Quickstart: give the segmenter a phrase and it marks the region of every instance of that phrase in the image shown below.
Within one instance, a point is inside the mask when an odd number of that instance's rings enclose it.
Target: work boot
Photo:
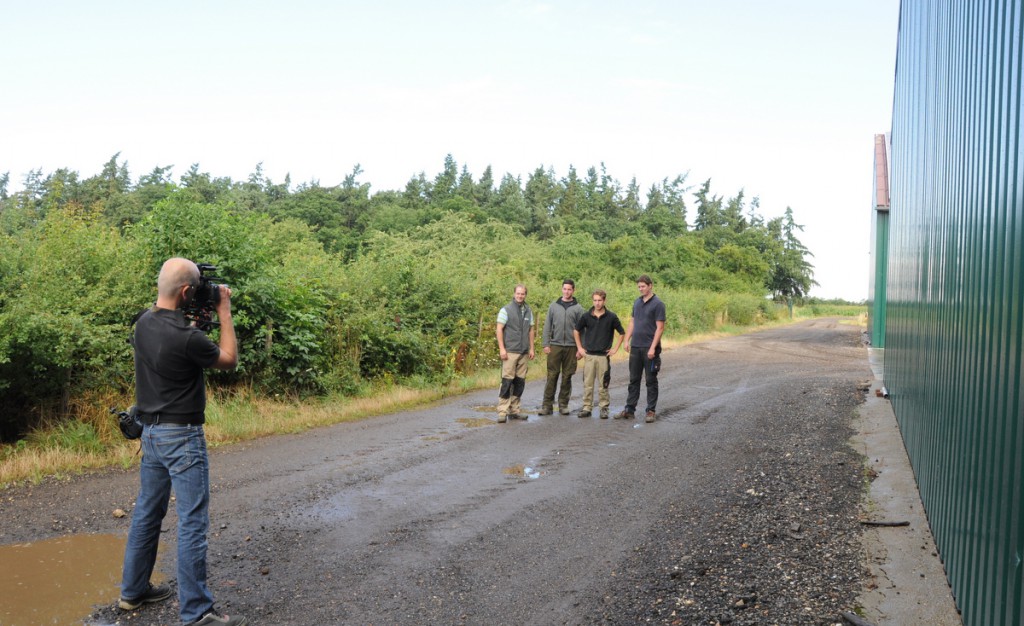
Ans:
[[[499,414],[497,420],[498,423],[505,423],[507,420],[507,416],[504,414]]]
[[[551,415],[553,411],[552,412],[552,407],[548,406],[542,406],[542,408],[538,411],[538,415],[542,416]]]
[[[654,410],[646,410],[645,423],[653,423],[656,419],[656,414]]]
[[[618,413],[613,417],[616,419],[633,419],[636,417],[632,411],[624,410],[622,412]]]
[[[600,419],[608,419],[609,417],[609,410],[606,408],[602,408],[600,411]]]
[[[154,585],[150,583],[146,591],[139,597],[132,599],[120,598],[118,602],[118,608],[125,610],[133,610],[139,607],[143,604],[159,602],[170,597],[172,594],[170,587],[163,585]]]
[[[210,611],[199,620],[192,623],[188,626],[215,626],[219,625],[226,626],[244,626],[249,623],[246,618],[239,616],[231,617],[225,614],[217,614],[216,612]]]
[[[569,415],[570,411],[568,407],[560,407],[558,412],[562,415]]]
[[[578,415],[579,418],[588,418],[592,416],[592,414],[591,410],[587,409],[581,409]]]

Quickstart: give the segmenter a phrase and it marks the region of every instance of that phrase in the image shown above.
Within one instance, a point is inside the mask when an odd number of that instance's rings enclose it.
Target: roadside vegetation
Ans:
[[[236,372],[209,374],[208,439],[212,445],[310,428],[427,402],[469,389],[494,385],[497,373],[493,317],[520,281],[530,287],[529,301],[541,317],[566,276],[575,278],[581,302],[594,288],[606,289],[610,309],[628,315],[639,273],[650,274],[670,313],[666,331],[672,340],[787,321],[792,303],[794,316],[857,315],[864,306],[804,299],[813,282],[813,267],[790,208],[779,218],[762,219],[757,199],[713,195],[710,182],[689,186],[684,175],[640,189],[635,180],[623,186],[600,167],[559,176],[541,166],[524,181],[507,173],[497,181],[488,167],[478,179],[448,156],[436,177],[413,176],[404,190],[371,192],[358,166],[337,186],[274,184],[257,170],[243,182],[210,176],[195,165],[175,183],[167,166],[133,180],[116,154],[97,176],[81,179],[76,171],[29,172],[22,191],[8,193],[9,173],[0,178],[0,485],[81,470],[137,462],[137,443],[122,441],[109,407],[125,408],[132,400],[131,318],[155,299],[155,276],[166,257],[181,256],[218,266],[217,275],[231,285],[241,359]]]

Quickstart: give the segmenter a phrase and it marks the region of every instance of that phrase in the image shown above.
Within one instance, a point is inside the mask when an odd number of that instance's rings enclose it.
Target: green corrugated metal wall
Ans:
[[[871,300],[869,304],[869,327],[871,331],[871,346],[882,350],[885,346],[885,331],[887,304],[886,294],[887,288],[887,275],[886,270],[888,259],[888,211],[881,211],[875,210],[872,228],[874,239],[873,256],[877,259],[872,270],[874,274],[871,286]]]
[[[876,134],[875,138],[872,186],[871,258],[871,271],[869,275],[868,326],[870,330],[870,344],[877,349],[884,349],[887,300],[887,272],[889,255],[888,248],[888,216],[890,205],[889,180],[889,143],[885,134]]]
[[[1022,13],[1024,0],[903,0],[901,6],[892,134],[890,241],[885,379],[956,601],[968,626],[1022,624],[1022,559],[1024,555],[1024,502],[1021,496],[1024,448],[1021,399],[1024,277],[1024,162],[1021,158]]]

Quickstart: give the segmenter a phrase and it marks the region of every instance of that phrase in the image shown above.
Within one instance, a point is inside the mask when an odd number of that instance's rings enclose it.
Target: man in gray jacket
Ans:
[[[571,394],[571,377],[575,374],[577,367],[577,352],[574,335],[574,329],[585,311],[573,296],[575,289],[574,280],[564,279],[562,286],[562,296],[549,306],[543,331],[543,349],[547,357],[547,380],[541,409],[539,415],[552,415],[556,386],[561,375],[561,384],[558,400],[559,412],[563,415],[569,415],[569,401]]]

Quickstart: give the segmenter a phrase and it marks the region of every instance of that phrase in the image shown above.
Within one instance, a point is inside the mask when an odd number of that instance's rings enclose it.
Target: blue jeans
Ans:
[[[177,543],[177,577],[181,619],[186,624],[197,620],[213,608],[213,598],[208,588],[206,567],[209,493],[209,465],[203,427],[171,424],[145,426],[142,438],[143,456],[140,471],[140,489],[134,510],[124,558],[121,597],[128,599],[138,598],[146,592],[155,565],[162,521],[167,511],[172,487],[176,496],[176,510],[178,518]]]

